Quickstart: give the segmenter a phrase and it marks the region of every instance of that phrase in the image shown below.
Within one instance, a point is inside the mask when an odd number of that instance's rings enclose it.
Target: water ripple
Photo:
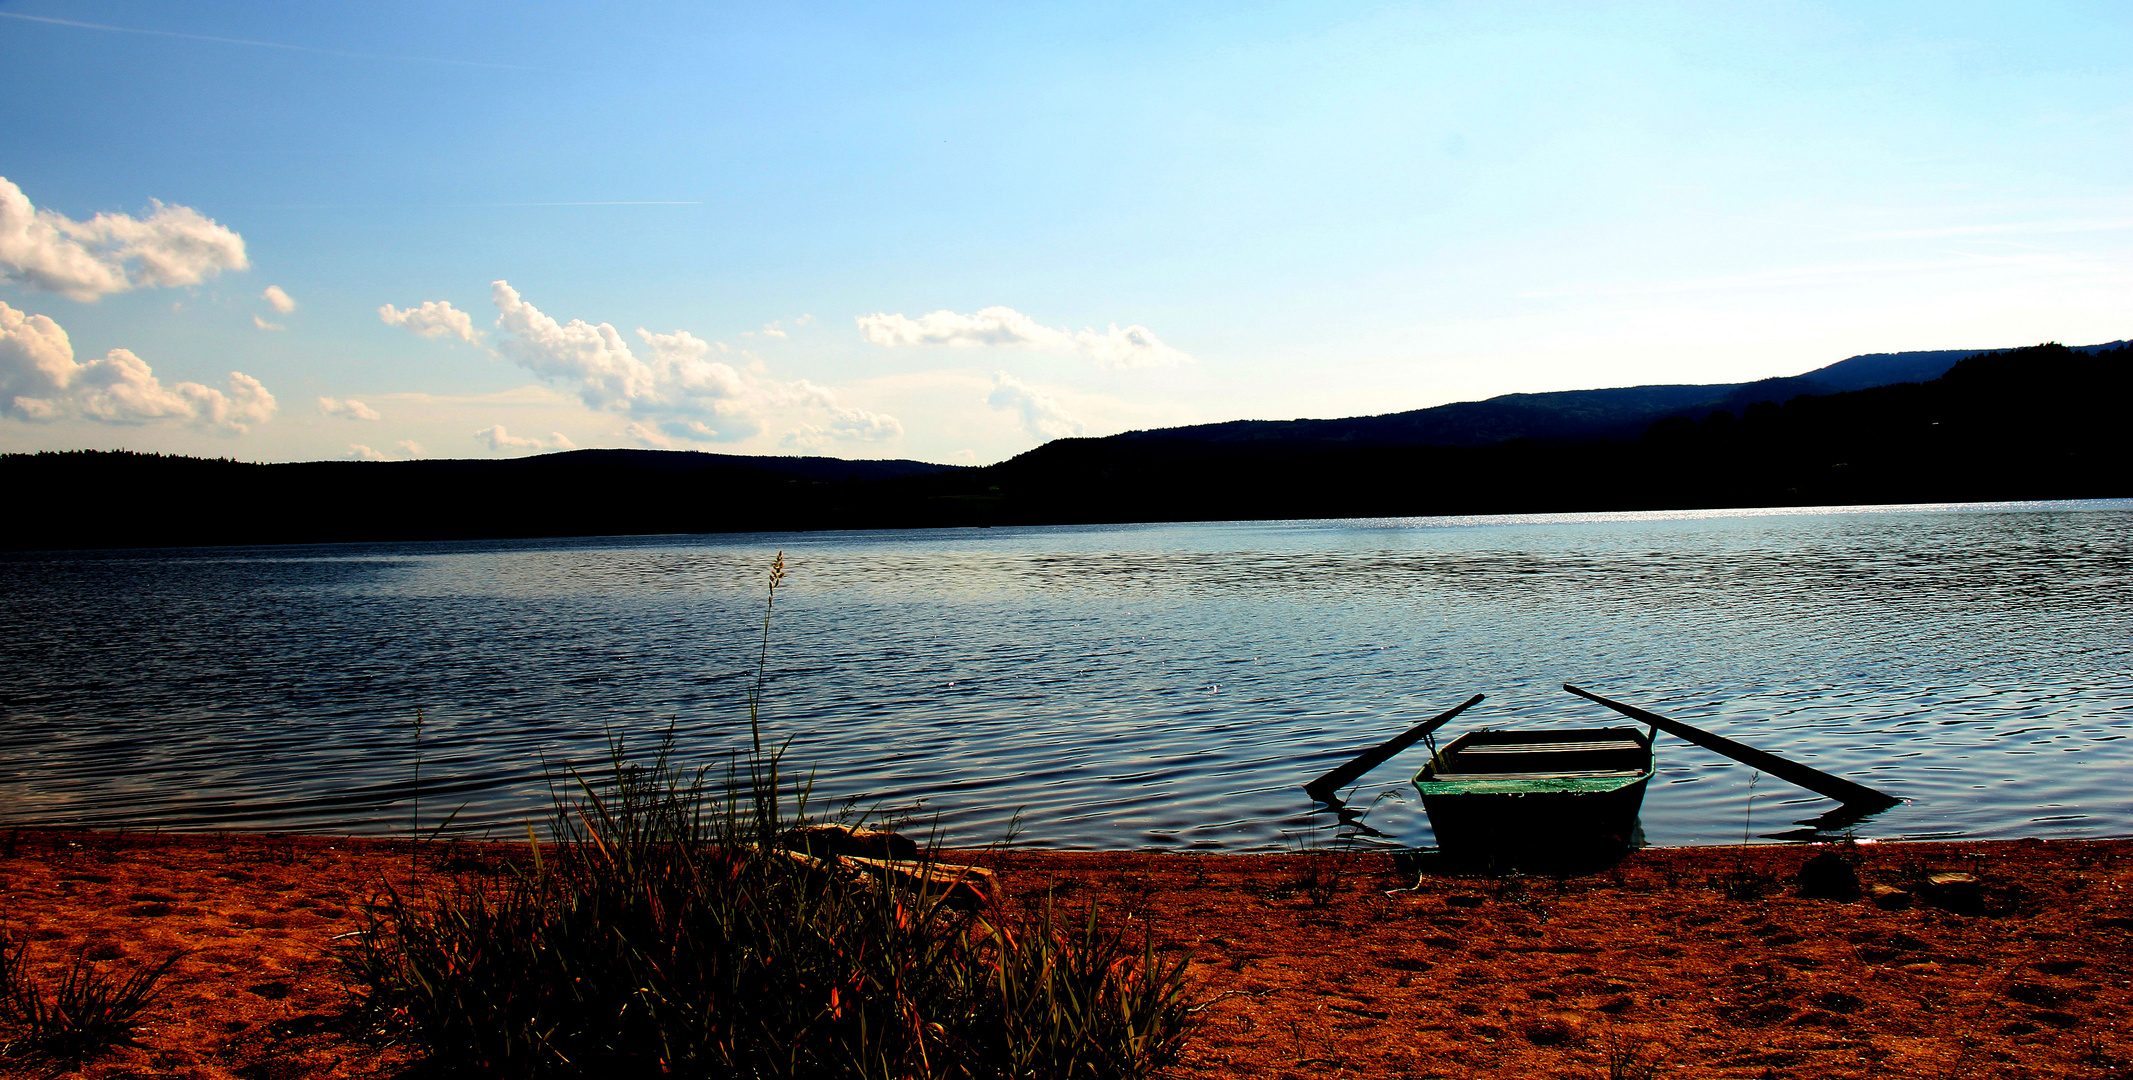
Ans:
[[[1477,691],[1491,696],[1459,723],[1538,726],[1609,721],[1556,686],[1572,680],[1911,799],[1861,829],[1870,836],[2089,836],[2133,834],[2133,813],[2117,782],[2133,761],[2133,598],[2127,501],[2070,503],[402,544],[0,556],[0,611],[15,640],[0,658],[0,822],[397,832],[455,811],[455,828],[507,832],[546,809],[551,770],[598,767],[613,736],[642,745],[670,727],[685,758],[716,763],[744,747],[768,556],[783,548],[792,569],[773,624],[765,706],[770,735],[815,774],[815,805],[874,808],[968,844],[999,839],[1020,812],[1023,843],[1063,847],[1278,848],[1314,823],[1297,785],[1366,746]],[[1642,826],[1655,844],[1726,843],[1815,815],[1829,804],[1667,739]],[[1421,764],[1419,748],[1385,765],[1351,799],[1393,843],[1429,843],[1428,823],[1404,778]]]

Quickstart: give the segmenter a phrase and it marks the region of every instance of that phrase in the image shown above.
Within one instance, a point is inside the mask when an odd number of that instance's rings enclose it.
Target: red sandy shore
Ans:
[[[1307,887],[1305,857],[1114,853],[990,853],[955,857],[996,867],[1012,905],[1054,894],[1151,927],[1161,943],[1190,951],[1199,998],[1211,1003],[1175,1076],[1609,1077],[1609,1053],[1634,1055],[1669,1077],[2100,1077],[2132,1074],[2133,841],[1878,844],[1861,848],[1866,879],[1905,884],[1934,869],[1972,872],[1983,882],[1983,914],[1795,897],[1788,881],[1810,852],[1796,848],[1645,850],[1607,873],[1575,878],[1401,877],[1386,856],[1335,857],[1330,896]],[[412,856],[406,843],[249,835],[167,836],[25,831],[0,840],[0,928],[32,942],[32,968],[47,977],[79,951],[117,973],[186,949],[135,1041],[81,1067],[77,1075],[263,1078],[394,1076],[412,1063],[408,1052],[350,1038],[336,1021],[349,993],[323,947],[358,925],[360,905],[386,881],[405,882]],[[507,844],[426,847],[424,874],[510,854]],[[1742,868],[1788,886],[1761,900],[1728,900],[1711,882]]]

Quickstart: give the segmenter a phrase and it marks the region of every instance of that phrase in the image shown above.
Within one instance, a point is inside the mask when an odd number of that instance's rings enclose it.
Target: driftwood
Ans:
[[[830,824],[793,828],[781,840],[782,847],[816,856],[851,856],[908,861],[918,859],[919,849],[916,842],[891,830]]]
[[[780,843],[787,856],[811,869],[871,887],[884,885],[961,910],[974,910],[999,902],[1001,893],[995,873],[988,868],[939,862],[924,858],[915,842],[891,831],[830,825],[793,829]]]

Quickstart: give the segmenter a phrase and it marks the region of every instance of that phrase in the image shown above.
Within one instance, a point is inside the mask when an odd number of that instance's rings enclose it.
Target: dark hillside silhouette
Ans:
[[[2124,435],[2133,347],[2078,351],[2054,344],[1972,355],[1933,380],[1834,393],[1757,397],[1793,383],[1790,379],[1732,387],[1717,407],[1663,408],[1671,388],[1578,392],[1614,425],[1633,408],[1658,410],[1638,428],[1606,438],[1513,438],[1483,445],[1411,445],[1324,437],[1318,430],[1271,424],[1252,437],[1192,438],[1201,428],[1053,442],[989,468],[599,449],[508,460],[262,464],[117,452],[50,453],[0,456],[0,478],[15,510],[0,540],[15,549],[1156,521],[1420,515],[2133,496],[2133,451]]]
[[[777,457],[726,455],[705,452],[616,448],[566,451],[523,460],[541,462],[544,467],[587,467],[610,466],[672,474],[692,473],[707,468],[744,469],[775,473],[812,481],[875,480],[955,471],[964,467],[905,460],[850,460],[826,457]],[[464,459],[453,463],[464,467],[498,464],[484,459]]]
[[[3,535],[7,548],[112,547],[707,532],[806,527],[817,519],[793,508],[869,504],[851,493],[900,478],[950,473],[960,468],[912,461],[847,461],[831,458],[766,458],[674,451],[617,449],[574,451],[523,458],[266,464],[124,452],[65,452],[0,457],[0,477],[23,510]]]
[[[1855,356],[1800,375],[1733,384],[1659,385],[1509,395],[1378,416],[1315,420],[1245,420],[1125,433],[1118,438],[1199,442],[1312,441],[1359,446],[1486,446],[1520,438],[1552,442],[1631,438],[1654,421],[1673,414],[1702,414],[1718,408],[1736,412],[1757,401],[1784,401],[1801,394],[1829,394],[1903,382],[1934,380],[1963,358],[2010,350],[1940,350]],[[2122,346],[2124,341],[2073,350],[2093,354]]]
[[[1631,438],[1575,444],[1516,439],[1489,446],[1341,446],[1306,437],[1210,442],[1158,437],[1061,440],[980,472],[997,491],[1003,516],[1012,520],[1105,521],[1446,514],[2093,497],[2133,494],[2133,460],[2119,431],[2133,346],[2092,353],[2047,345],[1973,356],[1936,380],[1827,395],[1804,395],[1662,418]]]

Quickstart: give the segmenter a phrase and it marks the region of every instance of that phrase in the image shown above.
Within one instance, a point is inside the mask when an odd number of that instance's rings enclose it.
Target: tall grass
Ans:
[[[43,1057],[63,1061],[80,1061],[117,1044],[131,1042],[134,1022],[157,998],[160,981],[184,954],[179,952],[121,978],[93,967],[84,956],[77,955],[47,995],[29,976],[27,958],[28,942],[15,942],[0,934],[0,1060]]]
[[[340,960],[367,990],[361,1008],[379,1028],[408,1039],[440,1065],[516,1077],[639,1072],[702,1076],[818,1077],[1140,1077],[1176,1055],[1189,1021],[1183,961],[1104,927],[1093,910],[1071,922],[1049,904],[1020,916],[1000,906],[962,912],[913,890],[780,849],[775,841],[803,822],[799,797],[777,792],[775,756],[715,787],[672,766],[664,747],[648,765],[632,765],[618,752],[611,775],[560,802],[551,841],[499,876],[455,879],[427,889],[387,890]]]
[[[919,890],[780,848],[780,840],[807,823],[805,787],[785,782],[780,751],[761,751],[760,729],[752,722],[752,752],[718,777],[674,764],[670,739],[645,761],[632,761],[618,743],[604,777],[577,776],[557,799],[549,843],[530,840],[529,858],[494,875],[385,891],[339,959],[365,989],[359,1011],[379,1030],[406,1039],[447,1070],[525,1077],[646,1074],[771,1077],[1142,1077],[1176,1056],[1190,1021],[1183,960],[1106,928],[1093,911],[1073,921],[1046,905],[1018,915],[997,904],[963,912]]]

